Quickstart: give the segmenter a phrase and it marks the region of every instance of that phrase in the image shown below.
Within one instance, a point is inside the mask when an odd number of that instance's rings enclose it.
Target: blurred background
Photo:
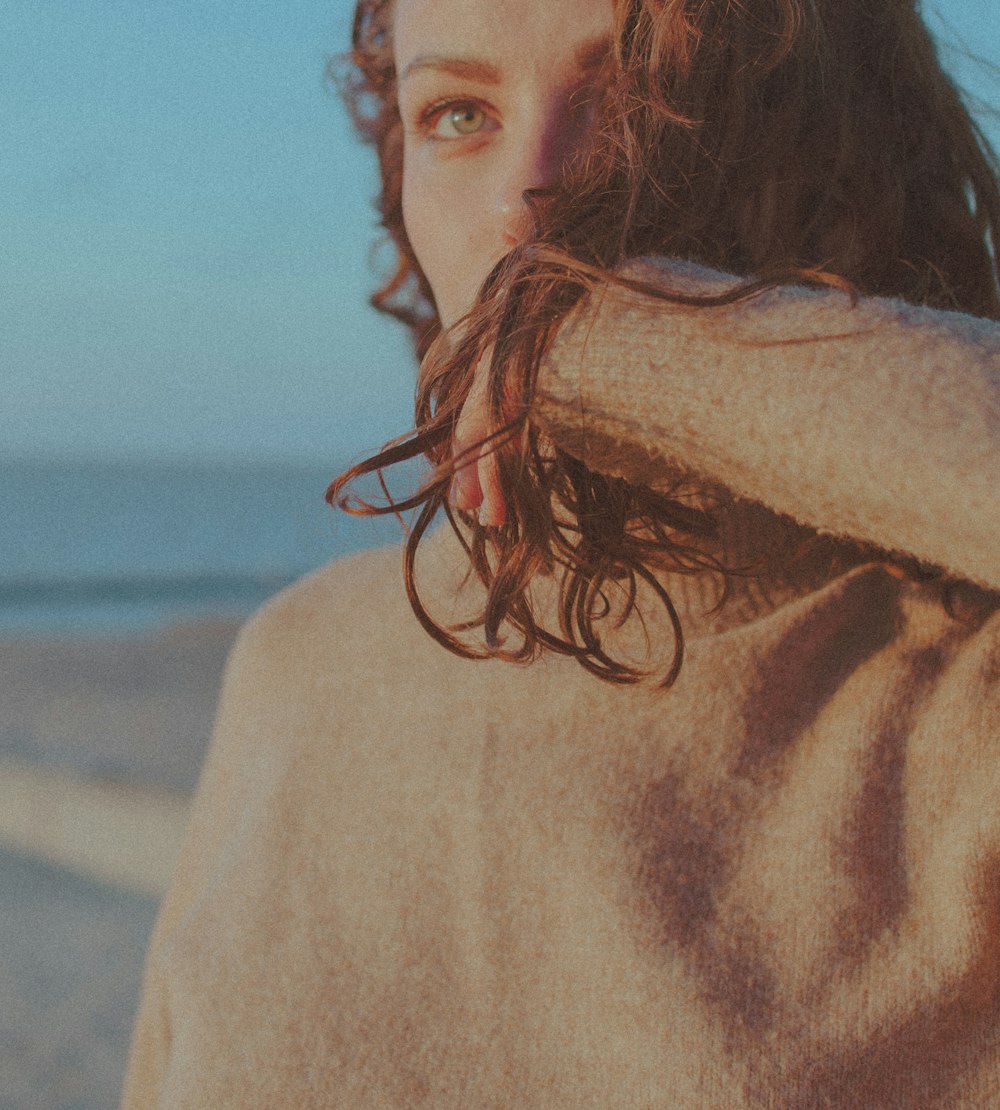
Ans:
[[[347,46],[352,6],[349,0],[160,0],[8,0],[0,6],[0,593],[0,1110],[109,1107],[117,1104],[148,934],[178,846],[209,730],[223,662],[238,623],[275,589],[339,554],[396,538],[398,525],[354,521],[324,507],[323,492],[333,475],[409,426],[415,370],[403,331],[366,307],[382,264],[372,202],[377,186],[373,157],[353,139],[340,101],[323,77],[329,58]],[[993,0],[942,0],[925,8],[948,65],[974,99],[1000,101],[1000,23]],[[982,127],[998,146],[999,122],[980,107]]]

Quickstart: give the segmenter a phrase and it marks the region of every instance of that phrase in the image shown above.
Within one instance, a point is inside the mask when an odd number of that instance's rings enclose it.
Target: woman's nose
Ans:
[[[557,185],[562,178],[567,164],[583,139],[577,120],[568,106],[561,105],[559,109],[540,115],[522,138],[508,175],[497,195],[496,207],[505,246],[512,248],[527,240],[534,231],[534,214],[525,196],[528,191]]]
[[[528,239],[533,229],[533,219],[531,211],[523,198],[524,190],[533,186],[526,186],[517,191],[516,195],[505,195],[497,200],[497,215],[502,238],[506,248],[512,249]]]

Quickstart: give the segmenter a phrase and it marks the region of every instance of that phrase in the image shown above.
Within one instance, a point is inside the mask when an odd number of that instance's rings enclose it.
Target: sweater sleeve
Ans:
[[[855,305],[840,291],[782,287],[733,305],[691,308],[611,286],[581,304],[562,326],[540,369],[533,419],[558,444],[596,470],[650,485],[680,473],[712,481],[822,532],[855,538],[941,567],[987,587],[1000,588],[1000,327],[994,321],[877,298],[860,298]],[[733,286],[737,279],[688,264],[655,259],[632,262],[625,275],[683,293],[715,293]]]

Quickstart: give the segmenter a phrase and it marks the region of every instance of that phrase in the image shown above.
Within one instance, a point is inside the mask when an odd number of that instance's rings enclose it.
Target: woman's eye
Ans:
[[[437,115],[431,129],[432,136],[439,139],[454,139],[474,135],[486,130],[492,129],[490,117],[483,108],[473,103],[456,103],[444,107]]]

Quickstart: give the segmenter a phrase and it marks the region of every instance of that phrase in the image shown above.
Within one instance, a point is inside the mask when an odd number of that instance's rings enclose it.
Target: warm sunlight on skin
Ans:
[[[471,306],[480,285],[500,258],[530,232],[530,216],[523,199],[524,190],[554,183],[586,134],[593,118],[594,84],[608,48],[614,12],[611,0],[398,0],[393,35],[404,133],[403,214],[408,237],[433,291],[444,326],[454,324]],[[482,525],[501,525],[505,507],[489,456],[457,473],[452,499],[459,509],[478,509]],[[456,452],[477,443],[487,431],[482,383],[478,381],[463,412],[456,438]]]
[[[592,111],[592,83],[606,52],[612,24],[612,0],[398,0],[394,30],[400,108],[405,129],[403,209],[407,234],[432,288],[443,323],[450,326],[470,307],[476,292],[493,266],[529,229],[523,191],[555,182],[589,125]]]

